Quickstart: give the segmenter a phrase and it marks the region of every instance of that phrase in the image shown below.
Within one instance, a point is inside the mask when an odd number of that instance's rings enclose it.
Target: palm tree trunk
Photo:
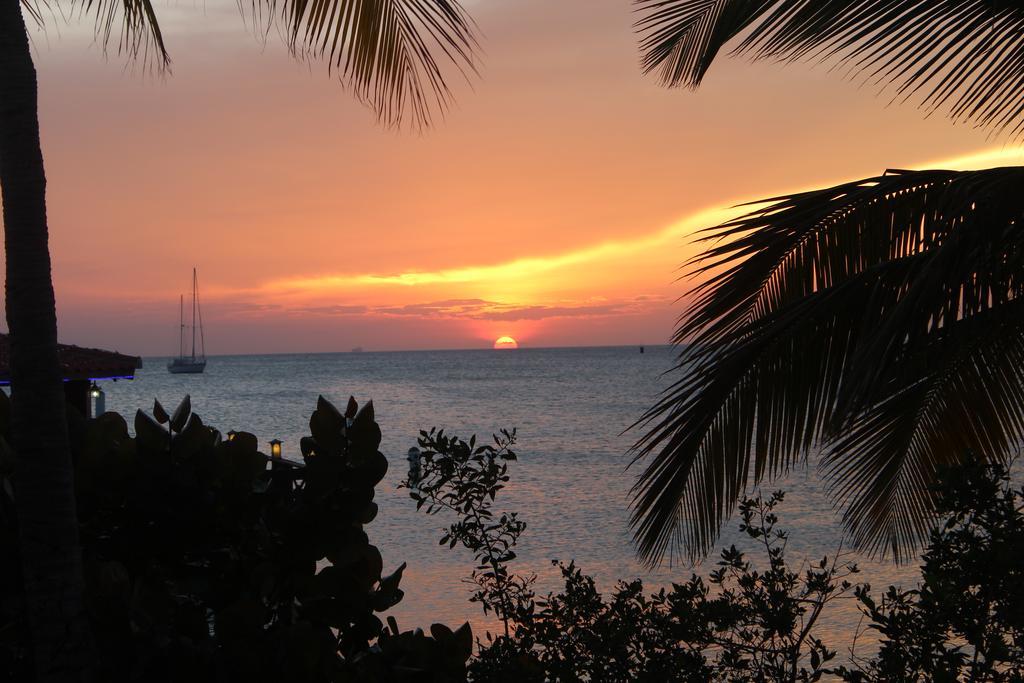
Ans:
[[[37,81],[20,0],[0,0],[0,188],[2,192],[6,258],[6,312],[10,337],[11,394],[11,431],[16,460],[14,482],[24,580],[38,681],[48,683],[89,680],[92,648],[82,596],[83,584],[72,470],[61,371],[58,361],[55,301],[51,279],[45,200],[45,176],[40,142]]]

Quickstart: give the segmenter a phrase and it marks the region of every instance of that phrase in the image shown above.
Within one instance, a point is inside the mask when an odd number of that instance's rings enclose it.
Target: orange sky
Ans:
[[[263,45],[246,32],[233,0],[158,2],[174,66],[170,77],[146,77],[92,45],[91,25],[56,25],[35,37],[41,85],[41,119],[48,178],[52,249],[62,340],[150,355],[175,351],[178,294],[188,288],[191,266],[199,267],[209,353],[484,347],[506,334],[529,346],[665,342],[680,311],[676,266],[691,253],[686,234],[723,216],[718,210],[740,201],[936,161],[981,166],[991,159],[954,160],[995,149],[1002,164],[1020,164],[1024,156],[981,132],[899,106],[822,68],[719,61],[698,93],[664,90],[640,74],[628,0],[477,0],[466,5],[480,26],[483,67],[472,87],[455,82],[458,105],[436,128],[422,135],[384,130],[317,65],[295,63],[277,41]]]

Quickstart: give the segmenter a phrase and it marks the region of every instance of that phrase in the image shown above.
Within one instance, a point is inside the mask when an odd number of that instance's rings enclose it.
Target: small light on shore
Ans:
[[[90,404],[90,416],[94,418],[102,415],[105,411],[105,392],[93,381],[89,388]]]
[[[271,454],[272,458],[276,459],[280,459],[282,456],[282,440],[274,439],[269,442],[271,447]]]
[[[238,433],[234,430],[229,430],[226,435],[229,442],[234,441]]]

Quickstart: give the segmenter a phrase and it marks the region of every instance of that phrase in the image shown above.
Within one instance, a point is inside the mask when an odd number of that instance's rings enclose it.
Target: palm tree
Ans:
[[[905,560],[924,538],[933,509],[932,486],[939,470],[973,452],[1004,461],[1018,448],[1024,435],[1024,192],[1024,168],[999,168],[980,171],[895,171],[829,188],[765,200],[737,219],[702,232],[705,251],[687,265],[697,281],[673,339],[681,347],[676,367],[677,379],[640,421],[648,428],[636,445],[636,458],[646,465],[634,489],[633,525],[640,554],[651,563],[678,552],[697,557],[708,550],[739,494],[747,487],[790,470],[818,451],[826,486],[859,548]],[[1024,133],[1024,3],[1016,0],[637,0],[644,66],[669,86],[697,87],[723,47],[759,59],[828,61],[894,93],[897,99],[917,98],[926,110],[945,110],[953,119],[1015,134]]]
[[[11,431],[16,460],[15,487],[25,590],[39,681],[78,681],[90,679],[91,648],[82,599],[82,574],[63,390],[57,356],[57,329],[48,242],[44,168],[39,135],[37,84],[25,19],[41,23],[55,14],[80,11],[92,16],[102,44],[117,40],[119,50],[161,69],[168,67],[169,56],[151,0],[72,0],[59,6],[55,0],[0,0],[0,187],[2,191],[6,257],[6,312],[10,336],[12,409]],[[471,23],[456,0],[255,0],[240,5],[257,25],[281,29],[293,53],[326,60],[353,94],[370,105],[386,125],[397,125],[404,119],[422,127],[450,101],[443,64],[465,72],[473,70],[475,45]]]

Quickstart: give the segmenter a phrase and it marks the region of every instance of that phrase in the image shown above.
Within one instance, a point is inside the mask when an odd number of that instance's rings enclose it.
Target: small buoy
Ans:
[[[644,346],[640,346],[639,349],[639,350],[642,355],[645,351],[645,350]]]

